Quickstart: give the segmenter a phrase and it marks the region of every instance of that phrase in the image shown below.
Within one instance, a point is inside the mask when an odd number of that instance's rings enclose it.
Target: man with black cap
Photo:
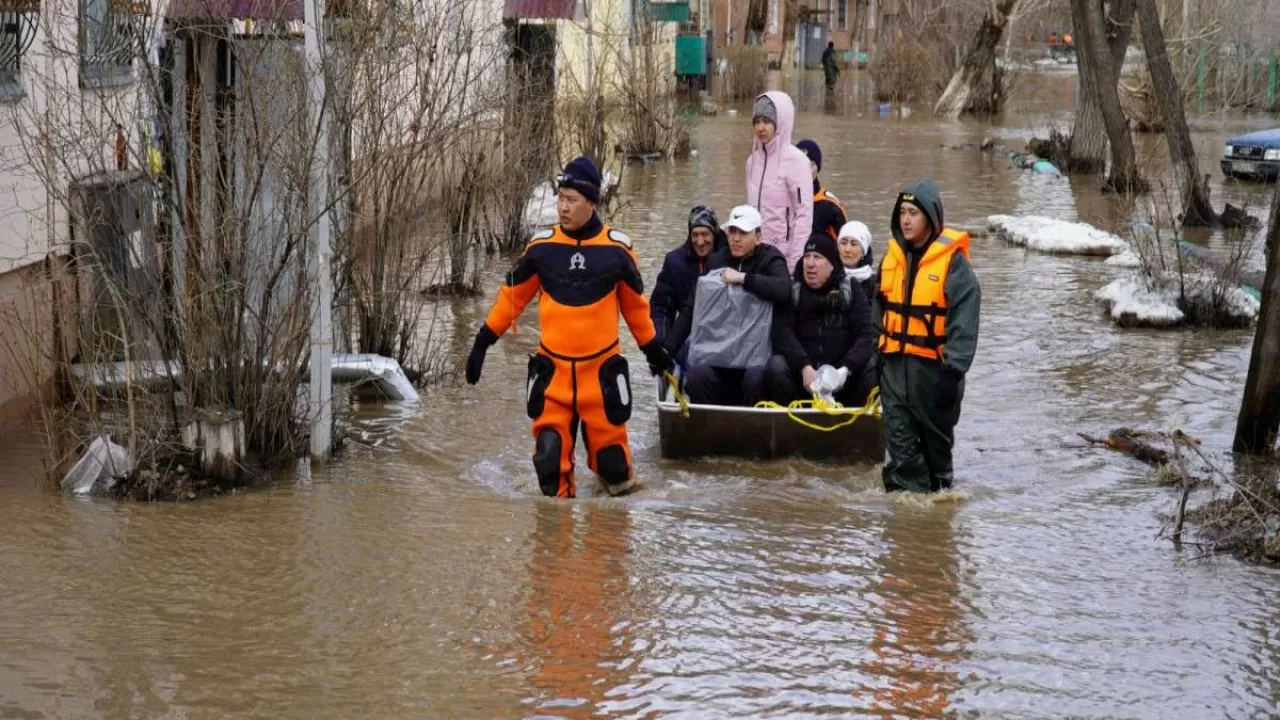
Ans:
[[[774,354],[766,369],[766,387],[772,400],[784,404],[809,397],[814,390],[819,368],[825,365],[833,367],[841,378],[833,389],[834,399],[847,407],[862,406],[876,381],[872,359],[874,343],[870,305],[865,295],[846,275],[835,241],[821,233],[814,233],[806,245],[803,257],[794,274],[791,306],[781,322],[775,325],[773,339]]]
[[[538,306],[541,339],[537,352],[530,357],[527,384],[527,413],[532,420],[535,445],[533,462],[541,490],[546,496],[575,497],[574,450],[579,427],[588,450],[588,466],[599,475],[610,495],[625,494],[635,486],[625,424],[631,413],[631,390],[628,365],[619,348],[618,316],[621,312],[655,376],[673,368],[672,360],[657,338],[630,238],[602,223],[596,213],[603,179],[593,161],[581,156],[570,162],[556,179],[559,224],[534,235],[499,290],[498,297],[478,333],[465,367],[468,384],[478,383],[486,353],[540,291]]]
[[[692,208],[688,218],[688,233],[682,246],[667,253],[650,297],[651,313],[659,341],[664,341],[670,330],[679,311],[693,295],[698,278],[706,273],[709,259],[712,253],[727,246],[727,239],[720,227],[715,211],[710,207],[699,205]]]
[[[969,260],[969,234],[946,228],[940,192],[932,181],[923,179],[899,194],[891,220],[893,238],[881,266],[873,319],[877,326],[883,423],[888,459],[881,471],[886,491],[935,492],[953,485],[952,448],[964,390],[964,378],[975,356],[979,331],[980,287]]]
[[[796,143],[796,147],[802,151],[809,160],[810,171],[812,176],[813,192],[813,216],[812,233],[824,233],[837,240],[840,229],[848,222],[845,208],[835,196],[822,187],[819,176],[822,166],[822,152],[818,144],[809,138]]]

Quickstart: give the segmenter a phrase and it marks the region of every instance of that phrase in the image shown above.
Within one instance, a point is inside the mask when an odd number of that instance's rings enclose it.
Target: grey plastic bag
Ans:
[[[688,358],[689,365],[707,365],[718,368],[742,369],[765,366],[771,354],[770,332],[773,312],[772,304],[735,285],[727,285],[722,281],[720,270],[715,270],[697,280]]]

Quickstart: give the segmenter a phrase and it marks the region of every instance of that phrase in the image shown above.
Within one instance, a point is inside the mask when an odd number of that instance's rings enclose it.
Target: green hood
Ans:
[[[909,186],[900,193],[893,208],[891,219],[891,229],[893,237],[906,252],[912,248],[903,236],[899,220],[899,213],[901,205],[909,196],[914,198],[913,203],[921,207],[931,225],[928,242],[935,240],[941,233],[944,226],[944,217],[943,206],[939,189],[932,180],[926,178],[918,181]]]

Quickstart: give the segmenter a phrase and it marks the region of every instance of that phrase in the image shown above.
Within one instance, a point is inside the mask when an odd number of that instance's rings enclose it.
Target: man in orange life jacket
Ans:
[[[479,381],[486,351],[511,327],[526,305],[541,291],[539,306],[540,344],[537,352],[530,357],[527,384],[527,413],[532,420],[535,445],[533,462],[541,490],[546,496],[575,497],[574,448],[580,426],[588,452],[588,466],[599,475],[610,495],[625,494],[635,485],[625,424],[631,415],[631,389],[627,362],[619,350],[618,314],[623,316],[655,375],[673,368],[672,359],[657,339],[630,238],[602,223],[596,213],[603,178],[593,162],[581,156],[570,162],[557,178],[559,225],[534,235],[510,272],[475,340],[466,365],[466,381],[472,385]]]
[[[981,290],[969,260],[969,234],[945,228],[942,202],[938,188],[928,179],[919,181],[898,196],[891,221],[893,239],[881,266],[873,316],[877,328],[883,423],[888,459],[882,470],[886,491],[932,492],[952,486],[952,448],[964,390],[964,379],[977,349]]]
[[[837,241],[839,231],[848,221],[846,210],[839,200],[822,186],[819,177],[822,166],[822,152],[819,145],[811,139],[805,139],[795,144],[809,159],[811,175],[813,179],[813,220],[811,233],[824,233]]]

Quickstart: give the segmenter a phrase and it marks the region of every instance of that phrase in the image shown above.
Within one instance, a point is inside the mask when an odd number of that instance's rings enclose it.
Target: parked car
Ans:
[[[1220,164],[1224,176],[1275,181],[1280,177],[1280,128],[1250,133],[1227,140]]]

